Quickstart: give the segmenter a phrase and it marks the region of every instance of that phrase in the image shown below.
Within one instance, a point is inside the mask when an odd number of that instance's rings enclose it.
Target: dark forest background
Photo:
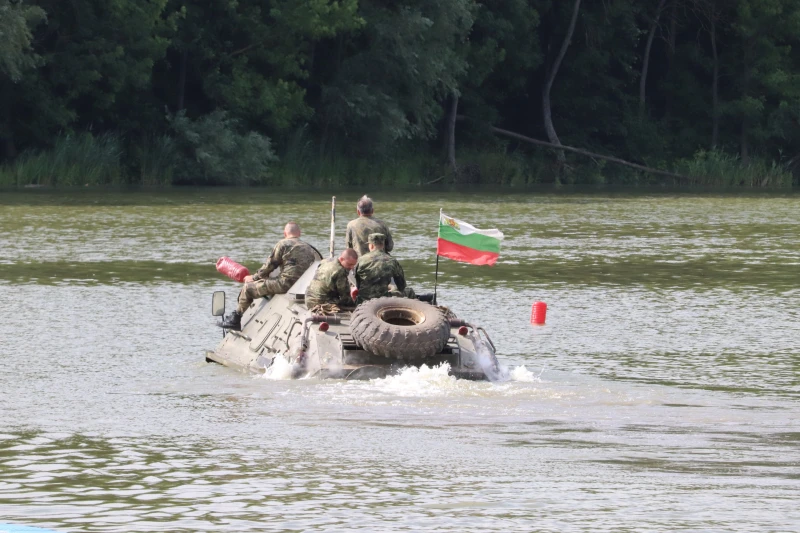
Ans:
[[[0,0],[0,185],[168,184],[329,185],[460,183],[519,185],[538,183],[688,184],[755,187],[799,184],[794,174],[800,155],[800,0],[24,0]],[[590,157],[531,144],[502,130],[617,158],[681,175],[656,174]]]

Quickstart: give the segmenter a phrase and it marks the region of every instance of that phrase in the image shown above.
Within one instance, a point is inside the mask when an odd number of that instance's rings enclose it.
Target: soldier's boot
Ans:
[[[228,316],[222,324],[222,327],[228,329],[240,331],[241,329],[241,323],[242,315],[235,311],[230,315]]]

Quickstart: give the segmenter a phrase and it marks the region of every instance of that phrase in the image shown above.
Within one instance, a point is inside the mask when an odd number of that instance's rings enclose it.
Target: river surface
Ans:
[[[268,380],[204,362],[203,349],[213,348],[222,336],[210,312],[212,290],[226,290],[230,310],[237,284],[215,272],[214,260],[226,254],[254,270],[262,263],[287,220],[299,221],[309,242],[327,251],[330,195],[206,189],[163,192],[0,192],[0,522],[53,529],[60,532],[461,531],[800,531],[800,194],[747,195],[655,193],[375,192],[376,214],[393,228],[397,256],[418,293],[433,290],[438,211],[505,234],[500,261],[494,269],[440,261],[439,300],[489,331],[505,366],[523,366],[509,382],[481,383],[453,380],[443,368],[410,369],[395,377],[364,382]],[[338,192],[337,248],[360,192]],[[548,303],[547,324],[532,327],[529,314],[534,300]]]

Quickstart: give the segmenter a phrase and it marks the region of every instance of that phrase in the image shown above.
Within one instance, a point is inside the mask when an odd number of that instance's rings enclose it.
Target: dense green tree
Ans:
[[[119,164],[153,177],[154,161],[136,163],[157,147],[167,161],[171,149],[187,154],[198,177],[174,172],[182,180],[226,181],[224,160],[241,148],[260,170],[250,173],[233,164],[231,182],[262,183],[271,157],[259,161],[257,151],[285,153],[302,143],[302,159],[332,160],[338,157],[384,166],[421,155],[438,166],[443,152],[453,170],[458,170],[456,153],[517,150],[519,139],[497,142],[485,124],[662,168],[680,166],[709,177],[715,172],[700,169],[720,163],[763,169],[775,162],[800,163],[800,0],[616,0],[604,2],[536,0],[51,0],[0,0],[0,156],[10,161],[20,149],[45,149],[73,133],[114,136],[126,154]],[[517,151],[522,164],[541,165],[545,179],[556,179],[551,164],[558,152],[532,148]],[[570,155],[566,169],[591,168],[596,163]],[[204,167],[198,163],[216,142],[226,144]],[[567,172],[568,179],[579,180],[593,173]],[[649,179],[629,172],[623,179]],[[456,122],[460,114],[478,120]],[[164,175],[143,181],[164,183]],[[758,180],[736,178],[751,185]]]
[[[496,123],[501,117],[505,107],[514,108],[520,104],[516,96],[526,91],[529,80],[536,68],[541,65],[542,57],[537,36],[539,13],[528,0],[483,0],[478,4],[472,31],[464,48],[468,67],[458,81],[457,91],[452,94],[448,103],[448,119],[445,131],[445,141],[450,166],[455,168],[456,119],[459,112],[479,122],[462,122],[458,128],[466,139],[481,142],[487,133],[484,123]]]
[[[170,6],[180,14],[177,37],[173,42],[177,57],[178,87],[177,108],[190,107],[191,112],[203,112],[221,106],[251,127],[269,132],[282,132],[300,121],[309,119],[313,113],[306,101],[305,81],[308,77],[315,42],[360,27],[364,22],[357,14],[357,0],[239,0],[173,0]],[[189,83],[200,87],[200,93],[194,92],[195,103],[185,104],[187,69]]]
[[[28,5],[21,2],[12,2],[8,0],[0,0],[0,75],[7,77],[16,83],[20,79],[24,70],[33,67],[37,64],[38,56],[33,50],[31,45],[33,28],[47,17],[40,7]]]
[[[638,95],[641,60],[640,53],[644,46],[641,4],[633,2],[581,3],[572,40],[566,51],[551,89],[552,122],[563,144],[588,147],[625,156],[631,154],[630,146],[638,136],[634,133],[638,120]],[[542,15],[541,46],[545,54],[545,60],[530,92],[539,91],[546,87],[548,76],[557,62],[575,10],[575,2],[554,2]],[[548,132],[540,110],[533,110],[531,116],[541,120],[533,123],[542,125],[527,131],[538,137]]]
[[[395,142],[405,139],[426,139],[435,136],[437,123],[442,115],[442,100],[457,90],[459,80],[467,70],[466,54],[463,49],[472,24],[476,6],[472,0],[405,0],[401,2],[386,2],[375,0],[363,0],[358,13],[366,22],[363,30],[339,41],[333,54],[337,66],[333,78],[322,87],[321,115],[323,135],[333,130],[352,153],[364,154],[391,147]]]
[[[746,163],[749,159],[753,143],[762,146],[768,141],[785,136],[800,117],[800,78],[799,65],[793,63],[791,43],[800,36],[800,2],[796,0],[739,0],[735,7],[735,22],[732,26],[732,33],[736,40],[731,47],[734,57],[729,57],[729,63],[733,70],[736,94],[725,105],[727,113],[739,123],[740,133],[739,147],[742,161]]]
[[[225,111],[218,110],[196,120],[188,119],[183,111],[177,113],[170,121],[182,158],[176,172],[177,180],[184,183],[198,182],[209,184],[232,183],[241,185],[255,183],[265,180],[269,174],[269,165],[276,160],[269,139],[255,132],[242,132],[237,120],[229,118]]]
[[[40,63],[40,57],[32,48],[33,28],[46,18],[44,11],[38,7],[8,0],[0,0],[0,101],[0,138],[2,154],[8,157],[13,157],[16,152],[14,142],[15,130],[12,118],[14,84],[19,82],[25,70],[35,67]]]
[[[169,21],[164,18],[165,0],[142,2],[87,0],[62,1],[58,0],[38,0],[37,5],[48,15],[48,24],[36,31],[37,51],[44,65],[25,74],[15,88],[9,100],[12,110],[9,119],[16,137],[23,145],[53,142],[55,133],[65,130],[91,128],[96,131],[115,130],[125,132],[148,128],[160,121],[163,114],[151,96],[152,68],[163,57],[169,41]]]

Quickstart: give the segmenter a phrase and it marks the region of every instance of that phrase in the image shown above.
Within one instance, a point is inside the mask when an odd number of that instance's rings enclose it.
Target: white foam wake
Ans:
[[[459,381],[453,376],[449,375],[450,367],[446,362],[432,367],[423,364],[418,368],[413,366],[402,368],[398,374],[372,380],[372,384],[379,386],[382,391],[391,393],[398,396],[428,396],[445,394],[459,388]]]
[[[419,367],[411,366],[400,369],[399,373],[382,378],[370,380],[372,384],[378,386],[381,390],[401,396],[426,396],[442,394],[461,389],[469,388],[478,383],[465,380],[460,380],[449,374],[450,368],[449,364],[444,363],[430,367],[424,364]],[[532,383],[541,382],[540,375],[534,374],[523,365],[511,368],[501,365],[491,373],[491,383],[498,383],[511,382]],[[261,378],[269,380],[292,380],[293,366],[291,362],[279,353],[274,358],[271,364]]]

